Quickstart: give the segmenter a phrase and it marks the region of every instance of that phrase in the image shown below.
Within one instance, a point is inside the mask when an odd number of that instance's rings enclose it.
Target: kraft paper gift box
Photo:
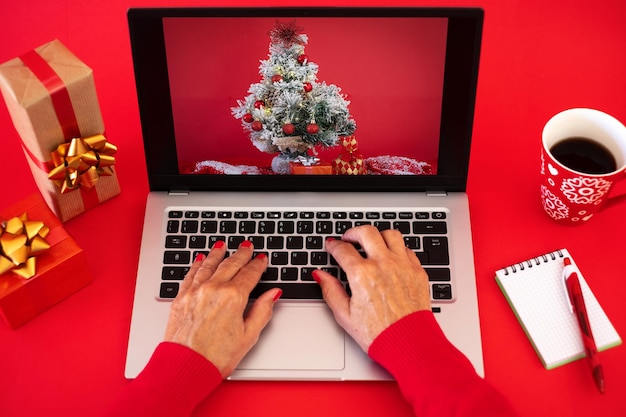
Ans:
[[[0,65],[0,87],[15,127],[21,138],[23,150],[36,183],[49,206],[63,223],[94,206],[119,194],[120,188],[116,175],[113,170],[115,146],[106,141],[103,122],[96,93],[92,71],[64,46],[57,39]],[[53,174],[53,180],[49,179],[49,173]]]
[[[67,233],[58,219],[46,204],[41,195],[36,193],[12,206],[0,210],[0,221],[2,225],[0,237],[0,271],[6,271],[0,274],[0,314],[10,326],[15,329],[85,286],[92,281],[84,252]],[[29,241],[23,246],[30,246],[32,251],[27,262],[17,265],[6,265],[9,259],[16,260],[6,253],[12,251],[11,243],[23,236],[22,242]],[[9,230],[8,222],[24,216],[25,213],[28,222],[21,233]],[[35,233],[40,233],[37,239],[43,238],[49,247],[36,253],[34,238]],[[29,272],[23,270],[31,268],[32,277],[25,279]]]

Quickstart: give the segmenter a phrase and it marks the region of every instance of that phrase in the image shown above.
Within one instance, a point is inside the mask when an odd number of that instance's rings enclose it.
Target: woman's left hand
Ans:
[[[207,257],[199,256],[193,264],[181,284],[179,292],[172,304],[164,340],[177,343],[187,346],[201,354],[214,364],[225,378],[230,375],[249,350],[256,344],[261,332],[272,317],[274,303],[281,295],[281,289],[269,290],[254,301],[248,312],[244,315],[250,293],[257,283],[267,266],[267,257],[262,254],[252,259],[253,249],[251,242],[245,240],[234,254],[224,260],[226,250],[223,242],[217,242],[210,251]]]

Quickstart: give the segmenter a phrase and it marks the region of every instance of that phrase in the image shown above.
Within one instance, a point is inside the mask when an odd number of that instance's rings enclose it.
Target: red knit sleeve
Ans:
[[[501,417],[518,415],[507,400],[485,380],[478,376],[469,360],[448,341],[430,311],[420,311],[407,316],[395,323],[384,331],[375,339],[368,352],[369,356],[384,367],[395,377],[404,396],[411,405],[416,416],[424,417],[435,416],[439,417],[454,416],[496,416]]]
[[[175,343],[163,342],[155,350],[149,362],[144,369],[120,394],[102,416],[130,417],[143,416],[160,417],[189,416],[198,404],[212,392],[222,381],[222,377],[218,369],[208,360],[196,352],[184,346]]]

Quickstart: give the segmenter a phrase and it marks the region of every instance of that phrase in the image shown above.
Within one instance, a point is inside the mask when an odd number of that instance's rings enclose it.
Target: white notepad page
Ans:
[[[580,330],[575,316],[571,311],[563,279],[564,258],[568,256],[577,270],[592,331],[598,350],[603,350],[621,344],[621,339],[592,292],[568,251],[562,249],[496,271],[496,280],[525,331],[545,368],[550,369],[584,357],[584,349]]]

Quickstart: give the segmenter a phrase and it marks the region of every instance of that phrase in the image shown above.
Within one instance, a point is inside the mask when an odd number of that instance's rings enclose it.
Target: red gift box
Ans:
[[[15,329],[88,284],[92,279],[87,267],[87,260],[83,251],[67,233],[58,218],[53,214],[39,193],[33,195],[10,207],[0,211],[0,221],[7,221],[15,217],[22,216],[25,212],[29,220],[43,222],[50,230],[45,238],[50,245],[50,248],[35,255],[36,273],[33,277],[26,279],[10,270],[4,274],[0,274],[0,313],[11,327]]]
[[[309,164],[298,161],[288,163],[289,165],[291,174],[300,175],[330,175],[333,173],[331,165],[327,163],[323,162],[317,162],[313,164]]]

